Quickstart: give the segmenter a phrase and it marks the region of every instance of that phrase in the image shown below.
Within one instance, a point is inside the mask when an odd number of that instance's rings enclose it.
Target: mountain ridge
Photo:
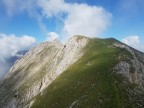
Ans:
[[[50,108],[61,107],[72,107],[76,106],[78,107],[82,106],[99,107],[103,107],[107,104],[109,104],[109,107],[128,107],[128,103],[135,107],[143,107],[144,103],[143,97],[144,77],[144,54],[112,38],[106,39],[102,39],[96,38],[96,39],[79,36],[74,36],[68,41],[66,45],[61,44],[56,40],[52,42],[48,42],[42,43],[38,46],[34,48],[24,56],[13,66],[8,74],[0,85],[0,105],[7,108],[19,108],[23,107],[28,108],[30,107],[35,108],[39,108],[49,106]],[[98,94],[92,90],[100,91],[99,89],[105,93],[99,93],[103,95],[100,100]],[[131,93],[128,92],[124,86],[128,86],[129,90],[134,91]],[[76,86],[79,82],[84,85],[80,86]],[[133,92],[139,96],[138,98],[134,96]],[[72,95],[67,90],[71,91],[74,96],[70,97]],[[81,91],[86,89],[86,94]],[[89,85],[91,85],[93,89],[89,89]],[[106,94],[112,98],[110,98],[104,95],[103,94]],[[55,97],[57,97],[61,100],[58,101]],[[69,84],[73,87],[79,89],[73,89]],[[62,91],[66,89],[64,95]],[[114,96],[115,102],[111,96]],[[60,96],[61,92],[64,96]],[[134,99],[129,100],[129,97]],[[59,101],[63,102],[60,105]],[[84,99],[88,100],[87,103]],[[50,97],[52,98],[47,98],[46,96]],[[82,96],[86,96],[81,99]],[[127,102],[123,102],[124,99]],[[59,104],[53,104],[57,102]],[[120,93],[121,95],[116,94]],[[97,89],[96,84],[98,87]],[[104,105],[100,104],[103,103]],[[125,93],[126,97],[124,95]]]
[[[17,61],[10,71],[4,79],[0,89],[1,89],[0,93],[2,93],[0,95],[4,95],[4,97],[8,96],[9,98],[8,92],[12,92],[11,94],[13,98],[8,107],[11,107],[13,104],[15,108],[17,105],[16,101],[21,104],[24,100],[25,101],[29,100],[29,98],[33,97],[43,89],[50,82],[55,79],[55,77],[61,73],[64,70],[71,64],[77,60],[83,54],[78,52],[80,52],[80,51],[85,45],[87,41],[86,38],[84,38],[80,40],[82,42],[78,42],[76,38],[75,37],[71,39],[70,40],[66,46],[65,48],[64,45],[58,43],[57,41],[49,42],[42,43],[38,46],[29,51],[26,55],[21,58],[21,60]],[[21,98],[22,95],[26,95],[22,93],[16,93],[16,90],[17,91],[22,91],[26,92],[27,95],[22,97],[23,98],[22,102],[18,102],[21,99],[14,98],[15,94],[18,96],[16,97]],[[6,86],[9,85],[11,89],[8,90],[9,87]],[[8,80],[11,80],[11,83],[8,82]],[[4,101],[11,101],[8,99]],[[34,86],[30,87],[30,85],[31,84]],[[28,87],[31,90],[27,90]],[[6,83],[7,85],[3,84]],[[49,73],[49,75],[46,74]],[[18,97],[19,94],[20,97]],[[35,82],[32,81],[34,80]],[[2,96],[1,99],[2,101]],[[39,78],[39,82],[38,80]],[[30,95],[29,93],[30,91]],[[25,100],[24,98],[25,96]]]

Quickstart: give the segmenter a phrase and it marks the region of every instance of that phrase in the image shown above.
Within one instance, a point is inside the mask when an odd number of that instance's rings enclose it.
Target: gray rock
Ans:
[[[34,101],[34,97],[40,93],[42,93],[47,86],[63,72],[71,65],[77,61],[84,53],[82,49],[87,45],[88,41],[89,40],[85,37],[79,38],[79,36],[74,36],[73,38],[69,39],[69,41],[64,45],[57,40],[55,40],[52,42],[44,42],[33,48],[12,66],[9,72],[1,83],[0,86],[0,102],[1,108],[21,108],[25,107],[26,108],[31,106]],[[27,103],[31,101],[31,102],[32,103],[28,104]]]

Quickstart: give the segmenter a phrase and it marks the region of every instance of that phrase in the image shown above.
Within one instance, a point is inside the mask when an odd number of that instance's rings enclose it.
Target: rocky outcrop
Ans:
[[[34,97],[41,92],[56,78],[70,66],[78,60],[84,53],[84,52],[83,48],[87,45],[88,41],[89,40],[85,37],[75,36],[73,38],[69,39],[69,40],[66,45],[64,45],[57,40],[55,40],[52,42],[45,42],[32,49],[24,56],[14,64],[14,65],[10,70],[10,71],[4,79],[0,84],[0,104],[1,108],[15,108],[28,107],[33,103],[30,103],[30,105],[26,104],[31,101],[33,102],[34,101]]]
[[[121,61],[116,65],[114,69],[116,69],[117,72],[124,75],[124,76],[128,78],[128,79],[131,83],[135,83],[139,85],[143,88],[144,88],[144,55],[143,53],[136,50],[124,44],[120,43],[114,43],[114,46],[125,49],[131,54],[131,58],[130,56],[129,60],[125,61]]]

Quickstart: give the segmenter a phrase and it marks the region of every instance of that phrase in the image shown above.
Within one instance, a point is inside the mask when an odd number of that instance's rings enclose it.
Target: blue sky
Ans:
[[[144,0],[66,0],[64,1],[71,4],[76,3],[82,4],[83,3],[84,3],[91,6],[96,6],[104,8],[105,10],[106,11],[112,14],[111,24],[108,26],[106,30],[99,34],[100,37],[113,37],[118,39],[121,40],[126,37],[129,36],[134,35],[138,35],[141,41],[144,42],[143,35],[144,37],[143,27],[144,29],[144,20],[143,22],[144,16]],[[11,15],[9,15],[8,10],[8,6],[7,8],[6,3],[2,2],[5,1],[3,0],[0,3],[0,33],[10,34],[14,34],[18,36],[27,35],[34,36],[39,41],[44,41],[46,37],[46,33],[41,29],[40,24],[38,24],[37,18],[33,17],[35,16],[30,16],[29,14],[26,10],[22,11],[17,11],[18,8],[12,12],[11,11]],[[47,32],[58,32],[58,26],[60,27],[61,22],[56,19],[57,18],[50,18],[48,19],[44,17],[43,16],[42,21],[45,26],[47,30]],[[37,9],[39,8],[35,9],[37,11],[41,14],[41,9]],[[21,1],[21,7],[23,1],[21,0],[12,0],[15,1]],[[13,1],[11,0],[6,0],[7,1]],[[32,0],[26,0],[29,1],[34,1]]]
[[[0,56],[0,73],[5,73],[10,66],[9,65],[7,60],[11,57],[15,56],[19,56],[17,52],[27,50],[33,46],[37,43],[45,41],[51,41],[57,38],[64,42],[69,38],[75,35],[84,35],[90,37],[94,37],[107,38],[112,37],[117,39],[139,50],[144,52],[144,0],[0,0],[0,51],[1,49]]]
[[[17,37],[21,37],[25,35],[32,37],[34,37],[37,42],[41,42],[47,40],[51,40],[55,38],[58,38],[62,40],[66,40],[73,35],[79,34],[88,36],[92,37],[96,37],[107,38],[112,37],[117,39],[139,50],[144,51],[144,34],[143,30],[144,26],[144,0],[24,0],[26,1],[20,0],[0,0],[0,33],[10,37],[13,33]],[[95,15],[90,17],[86,19],[82,22],[81,19],[85,19],[83,17],[88,17],[89,15],[84,11],[88,11]],[[74,23],[78,23],[81,21],[80,25]],[[87,28],[83,28],[84,26],[88,26]],[[102,7],[102,10],[98,9]],[[84,22],[86,22],[85,24],[81,24]],[[79,28],[82,31],[78,31]],[[85,30],[88,33],[84,33]],[[74,9],[74,12],[71,10]],[[77,13],[77,17],[76,14],[74,14]],[[95,30],[92,29],[95,28]]]
[[[65,0],[69,2],[76,3],[78,1],[80,2],[78,3],[86,3],[93,6],[100,6],[104,8],[106,10],[112,14],[112,17],[111,26],[108,27],[106,31],[101,35],[104,37],[112,37],[116,38],[120,40],[125,37],[131,35],[139,35],[141,38],[143,43],[144,41],[144,37],[143,39],[144,33],[144,0],[67,0]]]

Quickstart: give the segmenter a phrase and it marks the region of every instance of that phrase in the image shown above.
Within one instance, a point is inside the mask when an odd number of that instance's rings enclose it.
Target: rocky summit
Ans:
[[[136,50],[112,38],[103,39],[97,38],[89,38],[82,36],[73,36],[65,45],[60,42],[61,41],[55,40],[52,42],[44,42],[33,48],[24,55],[20,60],[16,61],[8,73],[2,81],[0,81],[0,108],[144,108],[144,53]]]

